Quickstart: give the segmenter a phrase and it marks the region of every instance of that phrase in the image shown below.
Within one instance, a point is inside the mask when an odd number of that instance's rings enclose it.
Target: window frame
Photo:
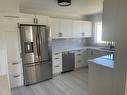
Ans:
[[[100,44],[105,44],[106,42],[107,41],[102,41],[102,34],[101,37],[101,41],[97,41],[97,26],[98,24],[102,24],[102,22],[95,22],[95,26],[94,24],[95,28],[94,30],[95,32],[94,36],[95,34],[94,39],[95,43]]]

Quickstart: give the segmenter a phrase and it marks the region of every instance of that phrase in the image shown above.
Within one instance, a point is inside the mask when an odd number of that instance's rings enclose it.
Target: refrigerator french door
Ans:
[[[21,24],[20,27],[20,36],[21,40],[22,54],[23,67],[24,75],[24,81],[25,85],[28,85],[40,82],[52,78],[52,66],[51,49],[50,44],[51,44],[49,36],[50,34],[48,30],[47,26],[43,25],[27,25]]]

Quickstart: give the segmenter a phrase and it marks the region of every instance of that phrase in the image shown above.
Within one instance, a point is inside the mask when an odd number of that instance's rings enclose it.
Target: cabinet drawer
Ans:
[[[78,50],[74,53],[79,54],[80,54],[84,52],[85,50],[83,48],[82,50]]]
[[[60,58],[62,58],[62,53],[53,53],[53,60]]]
[[[11,88],[19,87],[24,85],[23,79],[23,75],[21,74],[17,75],[19,74],[15,75],[10,75],[10,84]]]
[[[61,73],[62,71],[62,64],[56,64],[58,65],[53,65],[53,74]]]
[[[62,59],[57,59],[59,60],[53,60],[53,65],[54,65],[62,64]]]
[[[16,62],[12,63],[9,63],[9,74],[12,75],[19,74],[23,74],[23,71],[22,62]]]
[[[83,60],[83,54],[75,54],[75,60]]]

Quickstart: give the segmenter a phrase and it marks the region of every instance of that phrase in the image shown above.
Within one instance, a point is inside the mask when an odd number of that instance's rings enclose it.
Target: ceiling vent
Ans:
[[[61,6],[65,7],[66,6],[70,6],[71,4],[71,0],[58,0],[58,5]]]

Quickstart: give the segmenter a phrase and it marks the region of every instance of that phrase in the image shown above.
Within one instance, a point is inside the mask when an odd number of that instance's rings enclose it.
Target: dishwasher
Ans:
[[[68,72],[69,71],[73,71],[75,66],[75,58],[74,60],[75,56],[74,58],[74,52],[72,51],[66,51],[68,52],[63,52],[62,55],[62,73]]]

